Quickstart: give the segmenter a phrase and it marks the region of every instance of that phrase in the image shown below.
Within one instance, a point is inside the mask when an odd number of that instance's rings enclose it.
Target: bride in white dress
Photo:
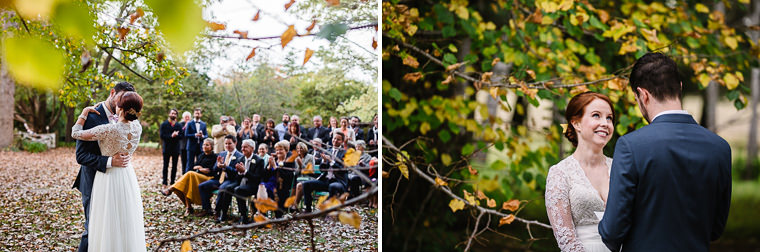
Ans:
[[[603,243],[598,232],[598,224],[600,219],[595,212],[602,214],[605,209],[609,186],[609,176],[612,159],[605,156],[602,151],[604,147],[611,138],[614,130],[613,123],[614,114],[611,101],[604,95],[592,92],[587,92],[574,96],[568,104],[566,111],[566,117],[568,124],[565,136],[577,147],[573,154],[550,168],[546,184],[545,202],[548,216],[560,249],[564,251],[610,251]]]
[[[89,242],[88,251],[146,251],[142,200],[141,193],[135,173],[131,164],[126,167],[116,167],[108,168],[105,173],[97,172],[94,179],[90,207]],[[127,153],[131,154],[136,150],[142,130],[137,118],[142,107],[142,99],[136,92],[126,92],[122,96],[115,110],[120,119],[116,123],[100,125],[88,130],[82,130],[85,121],[81,117],[73,127],[72,132],[72,137],[79,140],[92,141],[97,140],[103,156],[112,156],[118,153]],[[95,111],[93,107],[84,108],[85,113]]]

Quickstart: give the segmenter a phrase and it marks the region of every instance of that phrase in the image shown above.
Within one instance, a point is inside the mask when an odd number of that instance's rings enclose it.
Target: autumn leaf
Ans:
[[[57,91],[64,79],[65,61],[66,59],[64,53],[56,48],[48,41],[39,38],[21,37],[14,37],[6,36],[0,44],[2,47],[2,52],[3,64],[7,64],[9,72],[20,84],[29,85],[42,89],[50,88]]]
[[[327,3],[331,6],[338,6],[340,4],[340,0],[326,0]]]
[[[309,32],[310,33],[313,28],[314,28],[316,24],[316,20],[313,20],[311,24],[306,28],[307,32]]]
[[[291,1],[286,4],[285,5],[285,10],[287,11],[295,2],[295,0],[289,0]]]
[[[376,37],[375,39],[373,36],[373,40],[372,45],[373,49],[376,49],[378,44],[377,43]]]
[[[213,31],[217,31],[226,29],[226,25],[221,23],[211,22],[207,22],[207,24],[211,29]]]
[[[307,162],[305,169],[304,168],[301,172],[301,174],[307,175],[305,174],[313,174],[314,172],[313,166],[311,162],[309,162],[308,164]]]
[[[499,88],[497,87],[491,87],[489,90],[489,94],[494,98],[492,99],[499,100]]]
[[[500,58],[496,57],[498,58],[494,58],[496,59],[492,60],[491,64],[492,68],[494,66],[501,61]]]
[[[318,204],[318,206],[323,204],[326,200],[328,197],[328,195],[322,195],[324,196],[320,196],[318,199],[317,206]]]
[[[487,206],[491,208],[496,207],[496,203],[494,199],[488,199],[487,202]]]
[[[477,200],[475,199],[477,198],[466,190],[462,190],[464,191],[464,198],[469,204],[474,205],[479,205]]]
[[[353,148],[349,148],[346,152],[343,159],[345,165],[348,166],[356,166],[358,163],[362,153],[361,151],[358,151]]]
[[[526,72],[532,79],[536,79],[536,75],[535,71],[531,70],[526,70]]]
[[[707,87],[712,79],[708,74],[704,73],[703,73],[698,76],[698,80],[702,87],[705,88]]]
[[[352,212],[340,212],[338,216],[340,222],[346,224],[350,225],[356,228],[356,229],[360,229],[361,223],[361,217],[360,215],[354,211],[350,211]]]
[[[436,184],[440,186],[447,186],[448,184],[447,182],[443,180],[438,177],[436,177],[435,180]]]
[[[407,55],[403,60],[402,64],[409,66],[413,68],[418,68],[419,66],[419,64],[416,58],[410,55]]]
[[[493,74],[493,72],[486,72],[481,75],[481,82],[488,83],[492,82],[491,81],[491,78]]]
[[[505,224],[510,224],[514,221],[515,217],[514,215],[510,214],[506,216],[501,218],[499,222],[499,226],[501,226]]]
[[[295,205],[296,195],[294,195],[289,197],[288,197],[285,202],[284,205],[285,208],[289,208],[294,205]]]
[[[386,179],[389,178],[389,173],[387,171],[383,171],[382,174],[382,178]]]
[[[258,198],[254,200],[255,206],[260,212],[274,211],[278,209],[277,204],[276,202],[271,199],[267,198],[268,199],[258,199]]]
[[[125,38],[128,33],[129,33],[130,29],[130,28],[123,27],[119,27],[118,29],[117,27],[118,37],[122,42],[125,41]]]
[[[294,151],[291,151],[291,155],[284,161],[286,162],[295,162],[295,160],[298,156],[298,154],[296,150],[292,150]]]
[[[241,37],[240,38],[246,39],[247,37],[247,31],[235,30],[234,29],[233,33],[237,34]]]
[[[408,73],[403,76],[403,80],[406,80],[404,81],[415,83],[423,76],[421,72],[414,72],[412,73]]]
[[[448,76],[445,80],[441,82],[442,85],[446,85],[450,83],[452,80],[453,82],[453,75],[448,75]]]
[[[468,164],[468,169],[470,174],[473,175],[477,175],[478,173],[479,172],[475,169],[471,167],[473,166],[469,165]]]
[[[157,54],[157,58],[156,59],[158,63],[159,61],[159,63],[163,61],[165,58],[165,54],[162,52],[161,52]]]
[[[130,24],[134,24],[135,20],[145,15],[143,9],[138,7],[136,11],[130,15]]]
[[[402,163],[399,164],[398,167],[404,177],[408,179],[409,177],[409,173],[408,168],[406,164],[402,162]]]
[[[186,240],[182,243],[181,248],[181,252],[186,252],[193,251],[192,248],[192,246],[190,240]]]
[[[255,56],[255,52],[257,48],[253,48],[249,54],[246,58],[246,61]]]
[[[307,61],[308,62],[314,51],[308,48],[306,48],[305,55],[305,57],[302,65],[305,65]]]
[[[337,198],[339,197],[331,197],[323,202],[323,203],[318,205],[318,209],[323,210],[323,211],[330,208],[341,205],[343,203]]]
[[[264,215],[260,213],[256,213],[254,216],[254,221],[257,223],[266,222],[267,220],[267,219]]]
[[[296,32],[294,26],[295,25],[290,25],[286,31],[281,35],[281,43],[283,49],[293,38],[296,34]]]
[[[260,17],[260,10],[258,10],[256,14],[252,20],[254,21],[258,21]]]
[[[723,76],[723,80],[725,83],[728,90],[732,90],[736,88],[739,84],[739,79],[733,74],[729,73]]]
[[[458,199],[452,199],[449,204],[450,209],[451,207],[452,212],[455,212],[464,208],[465,204],[464,202]]]
[[[462,62],[454,64],[448,66],[447,68],[446,66],[446,71],[451,71],[455,70],[464,64],[466,62]]]
[[[515,211],[519,208],[520,202],[520,201],[516,199],[513,199],[503,203],[502,208],[502,209],[507,210],[514,212]]]

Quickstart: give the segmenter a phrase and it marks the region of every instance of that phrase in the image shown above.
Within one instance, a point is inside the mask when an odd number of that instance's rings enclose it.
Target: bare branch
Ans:
[[[243,40],[252,40],[257,41],[259,40],[278,39],[282,37],[279,35],[274,36],[262,37],[246,38],[238,36],[218,35],[214,35],[208,34],[204,36],[206,36],[212,38],[234,39]],[[347,30],[354,30],[367,28],[374,27],[378,25],[377,23],[372,23],[374,24],[360,25],[362,26],[351,27]],[[308,34],[297,34],[296,37],[304,37],[317,35],[314,33],[310,33]]]

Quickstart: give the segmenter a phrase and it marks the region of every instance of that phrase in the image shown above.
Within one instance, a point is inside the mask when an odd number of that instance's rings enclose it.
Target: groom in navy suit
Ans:
[[[191,170],[195,163],[195,160],[202,152],[201,148],[203,140],[208,137],[207,129],[205,122],[201,121],[201,109],[197,107],[194,111],[194,119],[188,122],[187,123],[184,134],[187,140],[186,146],[187,154],[187,163],[183,172],[183,174]]]
[[[606,246],[613,251],[709,251],[709,242],[719,238],[725,227],[729,210],[731,187],[731,149],[726,141],[698,124],[681,106],[681,83],[676,64],[671,58],[659,53],[648,53],[640,58],[635,64],[630,75],[630,85],[635,94],[642,115],[651,124],[619,138],[615,147],[610,177],[609,194],[604,216],[598,226],[599,233]]]
[[[106,172],[106,169],[112,167],[125,167],[128,162],[130,157],[126,155],[117,154],[111,157],[101,155],[100,149],[97,141],[88,141],[76,140],[76,161],[81,166],[73,186],[81,192],[82,196],[82,201],[85,213],[85,230],[82,235],[78,250],[80,252],[86,252],[88,249],[88,234],[89,216],[90,210],[89,206],[93,183],[94,178],[97,171]],[[96,109],[98,113],[88,113],[83,130],[90,129],[102,124],[114,123],[119,120],[114,117],[115,111],[115,107],[124,91],[134,91],[134,87],[129,83],[125,82],[117,83],[110,91],[110,94],[106,101],[102,102]]]

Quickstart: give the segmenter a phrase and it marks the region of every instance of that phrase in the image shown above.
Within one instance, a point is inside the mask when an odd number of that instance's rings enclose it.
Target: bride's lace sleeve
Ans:
[[[585,251],[583,244],[577,239],[570,206],[569,193],[570,188],[567,179],[567,175],[560,165],[551,167],[547,176],[545,199],[547,213],[559,247],[563,252],[570,251]]]
[[[100,140],[104,139],[108,132],[109,126],[111,124],[105,124],[97,126],[87,130],[83,130],[83,125],[75,124],[72,128],[72,137],[79,140],[87,141],[91,141]]]

